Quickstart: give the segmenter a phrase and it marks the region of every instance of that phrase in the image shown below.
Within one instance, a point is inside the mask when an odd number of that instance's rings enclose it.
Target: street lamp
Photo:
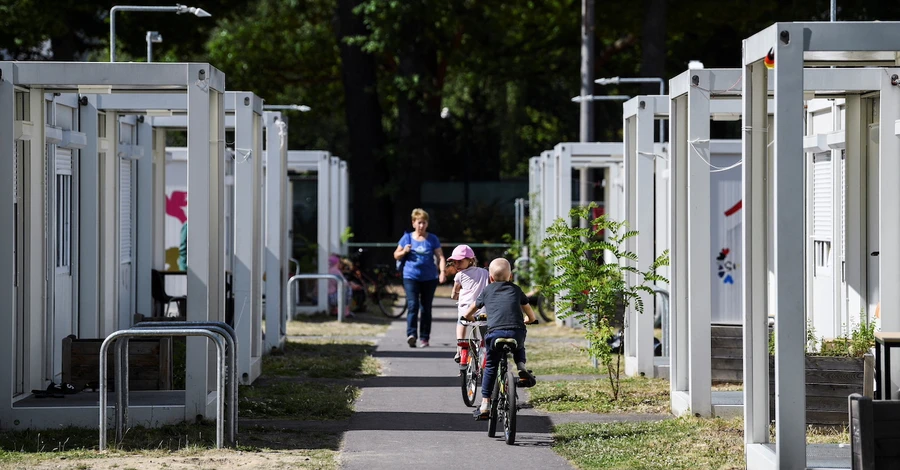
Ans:
[[[575,103],[580,103],[584,101],[628,101],[631,97],[627,95],[587,95],[585,96],[576,96],[570,99]]]
[[[293,110],[302,112],[306,112],[311,111],[311,107],[304,105],[291,104],[287,105],[264,105],[263,108],[265,110]]]
[[[118,5],[113,7],[110,11],[110,62],[116,62],[115,47],[115,13],[119,11],[165,12],[172,12],[178,14],[190,13],[198,17],[210,17],[211,14],[200,8],[177,4],[174,6],[146,6]]]
[[[163,39],[162,35],[156,31],[149,31],[146,33],[147,53],[147,61],[148,63],[152,62],[152,43],[162,43]]]
[[[595,83],[599,85],[617,85],[621,83],[659,83],[660,90],[659,92],[660,96],[665,94],[665,82],[662,78],[656,77],[623,78],[616,76],[617,77],[600,78],[595,80]],[[661,119],[659,123],[660,142],[662,142],[664,138],[664,125]]]

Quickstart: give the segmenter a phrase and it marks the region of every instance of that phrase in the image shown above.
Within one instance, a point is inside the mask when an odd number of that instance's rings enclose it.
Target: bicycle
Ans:
[[[351,310],[355,312],[365,311],[366,300],[377,306],[381,313],[390,318],[399,318],[406,312],[407,306],[405,295],[400,277],[391,266],[384,264],[378,264],[370,271],[365,271],[361,266],[357,255],[350,258],[351,266],[345,272],[345,276],[349,282],[356,282],[361,288],[353,291],[351,297]]]
[[[508,368],[509,357],[518,347],[517,341],[512,338],[499,338],[494,341],[493,348],[499,348],[502,353],[497,368],[497,378],[492,393],[488,423],[488,437],[495,437],[497,429],[498,422],[502,420],[503,424],[505,442],[509,445],[514,444],[516,435],[516,419],[519,408],[517,401],[517,390],[519,378],[515,371]],[[539,323],[536,318],[533,324]]]
[[[529,300],[529,304],[536,308],[538,314],[545,322],[549,322],[553,320],[548,313],[551,309],[550,300],[541,294],[539,290],[534,290],[526,294]]]
[[[463,400],[466,406],[471,407],[476,403],[477,388],[481,382],[486,359],[486,352],[484,348],[484,335],[487,324],[485,315],[479,315],[475,322],[468,322],[463,319],[463,324],[468,327],[466,338],[458,340],[458,345],[461,349],[460,354],[460,382]]]

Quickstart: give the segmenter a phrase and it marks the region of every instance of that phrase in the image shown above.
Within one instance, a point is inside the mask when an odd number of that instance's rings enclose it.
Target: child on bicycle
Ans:
[[[476,266],[477,262],[473,250],[467,245],[459,245],[453,251],[447,262],[447,275],[455,275],[451,299],[457,300],[458,311],[460,316],[464,316],[468,311],[469,307],[474,304],[478,297],[489,283],[489,270]],[[466,339],[466,326],[459,320],[456,329],[458,343]],[[455,362],[460,363],[461,347],[457,346],[456,354],[454,358]]]
[[[490,283],[466,313],[465,320],[472,321],[478,308],[485,308],[487,314],[488,332],[485,338],[487,353],[487,360],[482,381],[482,402],[480,408],[476,409],[474,414],[477,419],[487,419],[489,415],[490,400],[497,374],[497,366],[500,359],[501,352],[493,348],[494,341],[500,338],[514,338],[518,345],[513,355],[518,370],[519,386],[528,387],[535,385],[535,377],[525,368],[526,358],[525,346],[526,329],[525,325],[535,323],[535,316],[526,296],[520,287],[510,281],[511,269],[509,262],[503,258],[496,258],[489,265]],[[523,320],[523,311],[528,321]]]
[[[350,311],[351,293],[351,287],[343,274],[341,267],[342,267],[341,258],[336,254],[329,255],[329,269],[327,273],[342,277],[346,287],[344,294],[345,295],[344,310],[343,318],[352,318],[353,316]],[[328,296],[329,310],[332,315],[337,315],[338,287],[338,282],[335,280],[328,280]]]

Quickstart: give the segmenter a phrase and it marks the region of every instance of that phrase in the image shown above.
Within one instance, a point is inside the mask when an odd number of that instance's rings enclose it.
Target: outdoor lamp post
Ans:
[[[263,108],[265,110],[293,110],[302,112],[306,112],[311,111],[311,107],[304,105],[291,104],[287,105],[264,105]]]
[[[575,103],[580,103],[584,101],[626,101],[632,98],[628,95],[589,95],[585,96],[576,96],[570,99]]]
[[[156,31],[149,31],[146,33],[147,53],[147,61],[148,63],[152,62],[152,53],[153,43],[162,43],[163,39],[162,35]]]
[[[657,77],[622,78],[617,76],[617,77],[600,78],[595,80],[595,83],[599,85],[616,85],[622,83],[659,83],[660,88],[659,92],[660,96],[665,94],[665,83],[664,79]],[[660,142],[664,141],[664,131],[665,127],[661,119],[659,123]]]
[[[172,12],[178,14],[190,13],[198,17],[210,17],[211,14],[200,8],[177,4],[174,6],[148,6],[118,5],[113,7],[110,11],[110,62],[116,62],[115,47],[115,14],[119,11],[165,12]]]

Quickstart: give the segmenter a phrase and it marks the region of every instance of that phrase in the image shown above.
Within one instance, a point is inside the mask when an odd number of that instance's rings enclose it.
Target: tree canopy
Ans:
[[[576,0],[525,0],[513,2],[466,0],[223,0],[187,2],[208,10],[214,17],[135,12],[117,14],[117,50],[121,60],[144,60],[146,31],[160,31],[165,42],[155,45],[156,61],[208,61],[225,72],[228,90],[252,90],[272,104],[302,103],[314,108],[310,113],[289,113],[291,148],[323,148],[350,161],[355,232],[361,241],[391,241],[408,223],[409,210],[422,204],[421,183],[428,181],[490,181],[527,177],[527,159],[560,142],[578,140],[578,107],[569,100],[579,93],[581,2]],[[685,70],[690,59],[700,60],[708,67],[734,67],[740,64],[741,40],[775,21],[828,20],[829,0],[787,1],[645,0],[641,2],[597,2],[594,76],[661,76],[666,79]],[[109,0],[0,0],[0,56],[18,60],[108,60]],[[444,237],[466,234],[497,242],[508,231],[490,208],[466,207],[447,217],[455,222],[442,227]],[[838,20],[894,20],[900,18],[900,4],[870,0],[841,1]],[[621,103],[598,102],[594,105],[597,141],[621,139]],[[596,93],[613,94],[653,93],[653,87],[623,86],[597,88]],[[473,223],[492,225],[487,230],[474,230]],[[161,4],[137,0],[132,4]]]

